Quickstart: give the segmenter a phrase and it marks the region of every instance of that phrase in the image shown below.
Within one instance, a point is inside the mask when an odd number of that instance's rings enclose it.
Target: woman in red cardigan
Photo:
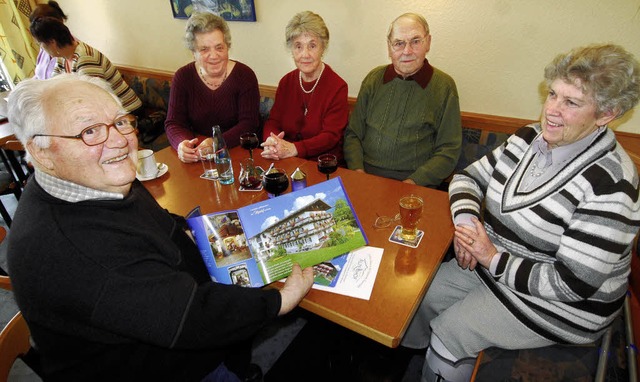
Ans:
[[[335,154],[341,164],[343,160],[342,144],[344,130],[348,122],[348,91],[346,82],[321,60],[329,42],[329,32],[322,18],[313,12],[305,11],[295,15],[288,24],[285,31],[287,47],[291,50],[297,69],[288,73],[280,80],[276,93],[275,102],[263,130],[263,151],[261,155],[265,158],[274,160],[295,156],[314,160],[319,154],[328,153]]]

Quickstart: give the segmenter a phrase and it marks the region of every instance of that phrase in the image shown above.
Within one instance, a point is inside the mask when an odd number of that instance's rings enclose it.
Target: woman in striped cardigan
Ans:
[[[507,142],[454,177],[449,189],[452,216],[456,229],[454,241],[455,259],[441,266],[403,341],[409,347],[428,347],[422,379],[468,380],[477,354],[490,345],[510,349],[541,347],[557,343],[588,343],[598,338],[620,311],[626,293],[632,243],[640,225],[639,183],[636,168],[607,125],[637,105],[640,93],[640,65],[632,55],[617,45],[591,45],[560,55],[544,70],[548,91],[539,124],[525,126],[509,138]]]
[[[68,28],[59,18],[45,17],[35,17],[30,25],[30,31],[43,50],[56,59],[56,65],[53,71],[53,77],[62,73],[77,73],[100,78],[108,82],[114,93],[118,96],[127,112],[139,115],[142,111],[142,103],[134,90],[129,87],[116,67],[101,52],[85,43],[74,38]]]

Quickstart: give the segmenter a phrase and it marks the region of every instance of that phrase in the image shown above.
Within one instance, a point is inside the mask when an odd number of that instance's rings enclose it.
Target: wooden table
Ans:
[[[453,226],[450,216],[448,198],[444,192],[340,168],[331,177],[340,176],[371,246],[385,248],[371,297],[368,301],[312,289],[301,303],[301,307],[329,320],[390,347],[397,347],[412,317],[427,289],[453,237]],[[200,206],[203,214],[236,208],[267,199],[266,191],[246,192],[238,190],[239,162],[248,156],[248,152],[239,147],[231,150],[236,181],[233,185],[222,185],[217,182],[199,179],[204,170],[201,163],[185,164],[178,160],[175,150],[169,147],[156,153],[156,160],[169,166],[168,173],[161,177],[144,183],[146,187],[163,207],[174,213],[185,215],[196,206]],[[425,203],[424,212],[418,227],[426,233],[419,247],[414,249],[387,241],[393,228],[377,229],[372,226],[378,215],[394,216],[398,211],[398,199],[409,192],[422,197]],[[315,162],[297,158],[289,158],[276,163],[290,174],[299,166],[307,175],[308,186],[326,179],[324,174],[318,173]],[[271,163],[260,157],[258,148],[254,153],[255,163],[266,169]]]

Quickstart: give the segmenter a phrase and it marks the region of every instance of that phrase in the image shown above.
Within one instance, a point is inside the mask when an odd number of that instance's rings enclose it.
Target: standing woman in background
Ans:
[[[319,155],[325,153],[334,154],[342,165],[343,159],[342,145],[344,130],[348,122],[348,90],[346,82],[321,60],[329,43],[329,32],[321,16],[309,11],[297,13],[286,26],[286,44],[291,51],[297,68],[287,74],[280,80],[276,93],[275,102],[263,130],[264,139],[262,156],[268,159],[275,160],[296,156],[308,159],[314,159]]]
[[[212,126],[219,125],[226,143],[230,148],[239,145],[240,135],[247,132],[256,132],[259,122],[259,93],[257,76],[246,64],[228,59],[231,45],[231,35],[226,21],[217,15],[206,13],[193,13],[186,25],[185,43],[192,52],[195,60],[177,70],[172,80],[169,105],[165,126],[167,137],[172,146],[176,150],[181,161],[189,163],[198,161],[198,146],[212,143]]]
[[[34,77],[38,79],[47,79],[53,76],[53,72],[56,65],[56,59],[47,53],[41,45],[37,58]],[[59,21],[64,23],[67,19],[67,17],[62,10],[56,1],[50,1],[46,4],[38,4],[34,9],[29,18],[31,24],[34,20],[41,17],[51,17],[59,20]]]
[[[135,92],[131,89],[115,66],[101,52],[85,43],[74,38],[67,27],[58,19],[51,17],[37,17],[31,22],[30,29],[31,33],[45,51],[50,55],[57,58],[56,66],[54,70],[53,76],[62,73],[76,73],[101,78],[109,83],[113,91],[120,99],[127,112],[137,114],[141,109],[142,104]]]

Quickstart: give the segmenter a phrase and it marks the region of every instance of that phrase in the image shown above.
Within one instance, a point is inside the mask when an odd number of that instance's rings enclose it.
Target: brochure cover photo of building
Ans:
[[[224,211],[198,216],[190,216],[187,220],[211,277],[215,282],[251,287],[259,287],[289,276],[294,262],[304,268],[324,262],[367,244],[367,240],[339,177],[328,181],[231,211]]]

